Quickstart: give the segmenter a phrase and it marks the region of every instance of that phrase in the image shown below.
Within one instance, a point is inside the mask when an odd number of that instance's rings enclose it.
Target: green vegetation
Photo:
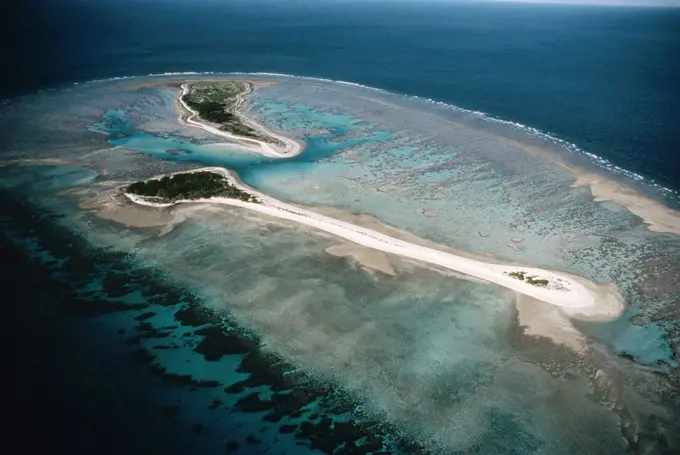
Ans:
[[[524,273],[525,272],[510,272],[509,275],[519,280],[524,281],[525,278]]]
[[[224,176],[209,171],[201,171],[177,174],[156,179],[133,183],[126,188],[127,193],[155,198],[162,202],[174,202],[179,200],[209,198],[215,196],[226,197],[250,202],[261,203],[257,198],[231,184]]]
[[[188,93],[183,97],[183,101],[192,109],[196,111],[203,120],[217,124],[223,130],[241,136],[254,138],[268,142],[279,142],[274,139],[262,134],[244,123],[234,112],[237,108],[238,96],[246,90],[245,82],[237,81],[223,81],[219,82],[195,82],[190,84]]]
[[[510,272],[508,275],[521,281],[525,281],[529,284],[536,286],[545,287],[549,284],[549,281],[545,279],[537,279],[536,276],[532,276],[526,275],[526,273],[522,271],[516,272]]]
[[[193,103],[186,102],[189,106],[197,111],[202,119],[215,123],[222,124],[234,122],[239,122],[235,117],[235,115],[225,110],[225,104],[215,101],[205,101],[200,103],[192,102]]]
[[[537,286],[546,287],[549,283],[549,281],[545,279],[535,279],[535,277],[527,277],[527,282],[532,285]]]

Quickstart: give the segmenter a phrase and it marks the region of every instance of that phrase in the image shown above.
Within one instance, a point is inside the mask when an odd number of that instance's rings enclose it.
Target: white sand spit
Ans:
[[[233,134],[195,120],[195,118],[199,118],[198,113],[192,109],[184,102],[183,98],[189,91],[189,82],[181,85],[182,91],[178,99],[181,105],[189,114],[187,118],[180,117],[180,121],[184,120],[188,124],[202,129],[216,135],[229,139],[257,152],[269,157],[282,158],[289,158],[297,155],[303,151],[303,145],[299,142],[276,133],[268,129],[241,113],[239,110],[245,99],[245,96],[251,92],[251,83],[246,83],[247,90],[239,95],[234,108],[234,114],[238,116],[240,120],[251,128],[277,140],[278,144],[269,143],[253,138],[245,137]]]
[[[595,308],[595,294],[570,274],[530,267],[489,263],[401,240],[378,232],[316,213],[272,198],[242,184],[235,175],[223,168],[204,168],[191,172],[208,171],[221,174],[234,185],[258,198],[263,203],[255,203],[221,197],[183,201],[178,203],[214,203],[241,207],[275,217],[294,221],[324,231],[366,247],[436,265],[480,279],[497,284],[545,302],[571,310],[570,314],[599,312]],[[546,280],[550,283],[547,287],[533,285],[509,276],[510,272],[522,271],[527,275]],[[150,202],[144,198],[126,193],[127,197],[139,204],[158,207],[169,207],[176,203],[162,204]]]

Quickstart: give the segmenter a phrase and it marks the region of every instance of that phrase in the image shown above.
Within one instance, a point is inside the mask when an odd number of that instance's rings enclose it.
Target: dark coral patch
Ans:
[[[225,328],[216,326],[211,326],[196,331],[196,335],[204,336],[203,340],[197,345],[194,351],[203,355],[206,360],[211,361],[219,361],[224,355],[245,354],[250,352],[257,347],[257,343],[243,338]]]
[[[283,434],[286,434],[294,432],[297,428],[297,425],[281,425],[283,426],[279,427],[279,432]]]
[[[229,441],[225,446],[225,450],[227,453],[231,453],[235,452],[239,450],[240,446],[237,441]]]
[[[179,414],[180,408],[178,405],[168,405],[163,408],[163,413],[167,415],[173,417],[175,417]]]

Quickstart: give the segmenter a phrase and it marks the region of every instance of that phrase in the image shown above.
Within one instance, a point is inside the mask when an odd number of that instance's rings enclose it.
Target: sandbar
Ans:
[[[360,265],[366,268],[379,271],[387,275],[393,276],[396,275],[394,267],[387,254],[381,251],[370,248],[362,247],[358,245],[350,243],[344,243],[328,247],[325,251],[329,254],[339,257],[351,257]]]
[[[624,206],[632,213],[641,218],[651,232],[668,233],[680,235],[680,211],[672,209],[657,201],[639,194],[630,188],[621,185],[611,180],[595,174],[582,172],[577,174],[573,187],[586,186],[590,188],[594,201],[610,201]]]
[[[522,266],[492,263],[462,256],[409,242],[366,228],[330,217],[277,200],[244,185],[227,169],[214,167],[195,170],[190,172],[207,171],[220,173],[234,185],[258,198],[261,203],[255,203],[222,197],[213,197],[204,199],[186,200],[169,203],[149,202],[146,198],[127,193],[124,195],[137,204],[155,207],[169,207],[184,203],[211,203],[241,207],[275,217],[297,222],[337,236],[363,246],[404,257],[436,265],[486,281],[494,283],[540,300],[569,310],[571,314],[597,314],[601,312],[592,286],[583,285],[584,279],[576,279],[567,273]],[[512,277],[510,273],[518,270],[533,275],[538,279],[548,280],[549,286],[536,286]],[[607,307],[603,313],[611,314],[611,309]],[[619,310],[623,310],[622,302]]]

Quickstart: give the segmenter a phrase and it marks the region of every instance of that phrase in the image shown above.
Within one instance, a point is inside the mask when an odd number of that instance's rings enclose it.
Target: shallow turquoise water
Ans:
[[[168,280],[185,285],[198,307],[212,309],[219,319],[195,326],[174,322],[188,306],[184,301],[171,310],[141,288],[127,288],[128,272],[85,281],[80,292],[89,297],[113,288],[104,301],[145,306],[133,313],[115,312],[101,322],[125,329],[152,358],[146,366],[157,373],[162,366],[165,381],[217,380],[218,388],[185,384],[187,391],[158,392],[161,402],[181,397],[189,426],[202,419],[244,423],[242,436],[262,430],[262,439],[295,449],[295,442],[315,440],[304,429],[323,431],[329,421],[381,422],[380,442],[394,448],[416,436],[436,450],[495,450],[517,440],[524,451],[568,454],[573,446],[592,453],[618,453],[621,436],[618,420],[632,414],[641,422],[652,422],[646,402],[666,407],[674,415],[673,402],[658,404],[651,390],[665,390],[664,378],[677,366],[672,347],[675,319],[658,317],[674,305],[673,273],[680,248],[675,237],[650,233],[633,214],[614,204],[593,203],[587,191],[569,187],[574,178],[548,160],[528,155],[523,146],[494,132],[465,124],[389,95],[366,97],[362,90],[326,84],[321,95],[284,83],[258,91],[247,111],[261,122],[306,142],[306,152],[290,160],[270,159],[216,142],[208,133],[178,123],[172,89],[121,90],[108,85],[85,88],[92,106],[85,110],[72,94],[49,93],[60,112],[81,120],[60,126],[60,134],[37,127],[46,120],[39,117],[25,120],[33,135],[16,130],[9,139],[39,144],[47,138],[63,138],[56,155],[89,167],[56,169],[52,166],[8,166],[2,169],[2,186],[62,215],[57,224],[84,235],[89,243],[132,254],[129,260],[163,270]],[[77,210],[75,202],[115,185],[110,180],[135,180],[170,171],[217,164],[237,170],[246,182],[277,197],[297,203],[334,206],[358,213],[369,213],[394,226],[454,247],[507,261],[572,271],[602,282],[616,282],[632,309],[611,324],[579,324],[592,346],[585,358],[541,338],[525,336],[517,321],[513,295],[495,286],[468,282],[406,263],[398,263],[398,278],[366,272],[349,260],[330,257],[323,250],[336,240],[303,232],[288,224],[258,219],[234,209],[201,209],[163,238],[153,229],[126,229]],[[201,353],[206,346],[231,346],[231,333],[256,334],[266,378],[283,361],[292,366],[278,381],[290,373],[304,390],[324,390],[282,418],[272,409],[292,396],[251,372],[242,391],[243,365],[253,358],[241,353],[208,358],[215,352]],[[648,394],[638,401],[622,404],[629,414],[617,414],[599,402],[592,375],[598,369],[606,369],[619,391]],[[50,251],[33,256],[55,268],[64,258]],[[85,192],[63,197],[54,193],[79,184]],[[226,414],[205,411],[218,396]],[[344,97],[342,114],[328,91]],[[150,308],[156,313],[137,322],[134,318]],[[204,325],[219,328],[219,333],[200,333]],[[241,413],[249,406],[263,411]],[[100,178],[92,169],[107,170]],[[191,395],[204,397],[195,405]],[[651,368],[658,376],[646,376]]]
[[[514,174],[516,164],[523,172],[523,158],[491,137],[474,140],[482,145],[493,144],[503,146],[510,157],[495,157],[504,167],[493,168],[487,162],[471,161],[465,150],[471,147],[465,140],[447,144],[425,141],[412,131],[410,136],[392,133],[374,118],[364,119],[322,108],[324,101],[312,98],[317,107],[297,101],[285,102],[287,92],[279,86],[263,91],[283,94],[283,102],[257,96],[248,107],[249,112],[265,123],[283,131],[324,130],[325,134],[303,135],[306,150],[297,157],[285,160],[271,159],[223,145],[196,142],[180,136],[161,135],[137,129],[124,110],[111,110],[89,128],[109,135],[109,143],[166,160],[224,166],[237,171],[245,182],[276,197],[304,204],[338,206],[356,212],[370,213],[395,226],[409,229],[436,240],[480,253],[489,252],[508,259],[568,270],[603,281],[618,279],[625,293],[630,260],[640,254],[649,254],[649,234],[631,236],[615,249],[609,248],[606,255],[587,254],[580,260],[577,255],[586,252],[593,232],[634,225],[631,214],[615,204],[591,204],[580,190],[571,190],[567,200],[562,196],[559,203],[546,202],[545,191],[556,194],[558,185],[569,182],[568,177],[548,164],[538,164],[538,181]],[[593,329],[591,335],[618,351],[635,356],[638,361],[650,365],[666,362],[676,366],[670,346],[654,325],[646,329],[635,326],[625,316],[611,326],[618,329]],[[543,196],[540,217],[523,206],[538,194]],[[515,237],[522,238],[521,250],[513,251],[506,246]],[[640,337],[658,339],[654,349],[647,343],[637,343]],[[189,153],[170,156],[166,151],[180,149]],[[477,230],[488,232],[488,238],[475,235]],[[473,143],[472,151],[488,153]],[[483,207],[473,202],[480,197],[485,201]],[[573,245],[564,245],[565,238],[573,238]],[[437,218],[424,217],[425,210]],[[635,296],[627,293],[627,298],[634,302]]]
[[[48,348],[34,364],[48,380],[28,393],[48,398],[56,380],[76,387],[69,404],[89,403],[84,416],[122,415],[105,426],[123,431],[103,438],[86,426],[74,431],[74,420],[40,415],[41,399],[25,404],[34,420],[29,431],[54,429],[54,436],[20,440],[27,452],[33,442],[44,439],[53,451],[93,437],[88,453],[132,453],[116,444],[125,439],[157,442],[134,449],[141,453],[222,453],[238,438],[240,453],[274,452],[275,444],[290,454],[308,450],[290,433],[279,433],[281,423],[265,422],[265,442],[256,447],[245,442],[234,417],[254,427],[262,415],[208,407],[227,392],[168,386],[145,366],[132,366],[127,340],[147,333],[133,310],[104,315],[66,315],[76,296],[45,275],[54,272],[83,290],[105,289],[109,301],[143,303],[188,298],[178,290],[166,291],[157,277],[136,281],[150,263],[173,270],[172,281],[192,281],[184,264],[195,265],[193,295],[211,295],[198,306],[237,305],[219,310],[271,334],[266,345],[295,359],[316,376],[335,375],[331,384],[378,393],[364,401],[388,412],[377,420],[400,422],[396,434],[421,421],[416,431],[446,442],[431,452],[486,453],[678,453],[678,372],[670,369],[678,355],[679,256],[676,237],[649,233],[636,217],[614,204],[592,204],[587,189],[570,189],[571,177],[491,135],[450,124],[467,116],[470,126],[489,130],[489,121],[451,105],[464,106],[517,123],[492,126],[515,139],[550,149],[552,142],[536,138],[548,130],[566,141],[563,155],[591,153],[585,161],[640,181],[636,187],[677,206],[680,73],[677,9],[467,2],[270,2],[265,9],[257,2],[136,2],[132,9],[106,0],[95,2],[41,2],[18,10],[27,13],[9,28],[9,82],[0,87],[7,96],[61,82],[70,86],[0,105],[0,154],[8,158],[57,156],[110,174],[90,183],[90,171],[56,177],[48,172],[0,170],[10,194],[55,211],[47,214],[32,206],[24,218],[3,202],[0,211],[20,251],[2,247],[7,306],[23,310],[27,352],[44,339]],[[591,344],[586,356],[574,357],[546,340],[522,335],[510,303],[488,291],[415,268],[392,280],[353,269],[351,262],[325,257],[322,241],[287,225],[262,228],[240,221],[244,214],[197,218],[162,240],[155,231],[126,229],[80,214],[74,207],[80,195],[55,197],[54,190],[85,184],[89,194],[107,189],[106,178],[131,180],[226,160],[244,171],[267,160],[209,144],[215,139],[177,124],[172,94],[155,88],[131,89],[122,81],[71,87],[72,81],[173,71],[271,71],[352,81],[434,100],[417,102],[341,84],[284,78],[282,86],[261,93],[270,110],[253,114],[292,134],[317,138],[319,150],[339,131],[341,141],[376,131],[392,131],[385,141],[358,143],[315,163],[273,164],[251,174],[249,182],[284,199],[378,214],[382,220],[446,244],[511,261],[569,270],[621,287],[631,308],[620,320],[584,328]],[[124,110],[141,134],[126,141],[135,151],[109,149],[102,134],[86,132],[109,110]],[[162,349],[154,350],[178,371],[208,372],[203,357],[183,346],[177,362]],[[92,244],[109,246],[90,255],[72,246],[85,234]],[[611,377],[613,386],[598,391],[596,369]],[[172,321],[160,307],[150,323],[165,326]],[[140,255],[140,261],[108,256],[115,251]],[[199,157],[165,153],[179,145]],[[305,330],[283,330],[287,321],[298,321]],[[162,408],[181,403],[176,418]],[[54,226],[69,226],[69,234],[59,237]],[[90,310],[106,303],[91,295]],[[522,238],[520,249],[507,246],[513,238]],[[340,346],[357,355],[338,356]],[[268,373],[275,371],[276,362],[266,361]],[[183,338],[200,344],[201,334]],[[326,330],[333,342],[320,343]],[[35,261],[23,263],[21,250]],[[190,426],[204,421],[199,434]],[[44,328],[58,336],[42,338]],[[249,313],[248,289],[255,306]]]

